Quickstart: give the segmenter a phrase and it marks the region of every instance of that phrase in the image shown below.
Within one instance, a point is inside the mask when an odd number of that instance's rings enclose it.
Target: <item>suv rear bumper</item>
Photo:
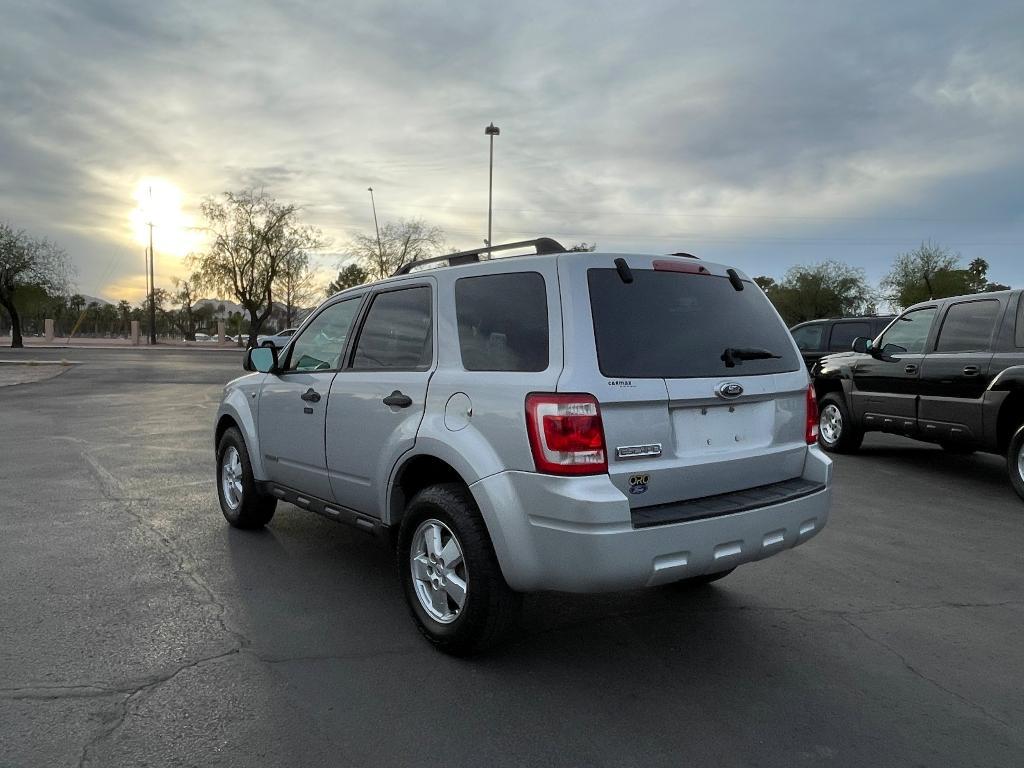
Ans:
[[[628,499],[604,476],[570,478],[516,471],[500,472],[470,486],[489,530],[505,578],[513,589],[524,591],[556,590],[574,592],[599,592],[650,586],[723,570],[767,557],[806,542],[825,526],[830,508],[832,462],[815,446],[807,451],[803,479],[823,485],[825,489],[788,501],[721,516],[634,529]]]

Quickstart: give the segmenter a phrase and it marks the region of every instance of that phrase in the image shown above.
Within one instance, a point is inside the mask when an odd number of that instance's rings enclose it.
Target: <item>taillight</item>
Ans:
[[[819,413],[813,384],[808,387],[806,397],[806,417],[805,440],[808,445],[812,445],[816,443],[818,438]]]
[[[532,393],[526,397],[527,431],[537,471],[550,474],[567,475],[601,474],[607,471],[607,458],[601,416],[596,398],[588,394],[548,394]]]

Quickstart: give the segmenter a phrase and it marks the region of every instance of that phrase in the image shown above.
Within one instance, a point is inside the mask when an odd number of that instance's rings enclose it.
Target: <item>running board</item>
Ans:
[[[326,501],[290,488],[270,482],[264,481],[257,484],[261,492],[306,510],[312,511],[329,519],[349,525],[359,530],[384,539],[387,526],[377,519],[335,503]]]

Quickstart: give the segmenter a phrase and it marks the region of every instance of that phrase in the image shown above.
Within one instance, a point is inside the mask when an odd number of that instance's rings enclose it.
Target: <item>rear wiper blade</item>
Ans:
[[[763,348],[741,348],[727,347],[723,352],[720,358],[725,364],[729,368],[735,367],[736,363],[746,360],[777,359],[781,358],[781,356]]]

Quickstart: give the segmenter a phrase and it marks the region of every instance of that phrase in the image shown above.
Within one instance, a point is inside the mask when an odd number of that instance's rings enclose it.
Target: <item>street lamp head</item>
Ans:
[[[491,122],[485,129],[485,135],[495,136],[500,134],[500,129]]]
[[[373,188],[371,187],[367,187],[368,191],[372,193],[373,192]]]

